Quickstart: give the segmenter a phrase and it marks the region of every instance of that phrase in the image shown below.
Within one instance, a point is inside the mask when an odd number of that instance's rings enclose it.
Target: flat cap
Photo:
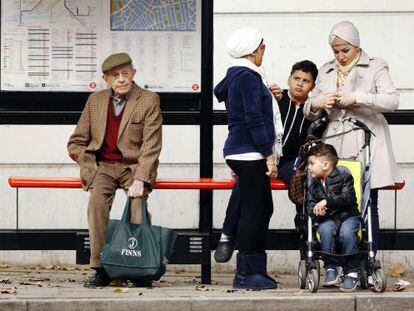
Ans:
[[[132,59],[130,57],[127,53],[119,53],[115,54],[112,54],[105,59],[102,64],[102,72],[104,73],[111,69],[121,65],[132,63]]]

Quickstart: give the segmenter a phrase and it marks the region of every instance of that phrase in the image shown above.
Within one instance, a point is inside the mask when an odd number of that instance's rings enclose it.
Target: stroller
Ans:
[[[307,171],[302,210],[298,210],[295,219],[296,230],[300,233],[301,239],[300,251],[301,259],[298,266],[298,283],[300,288],[304,289],[307,285],[310,292],[314,293],[318,290],[320,279],[320,268],[319,259],[321,259],[320,242],[317,232],[317,226],[307,214],[307,203],[308,185],[310,185],[312,178],[306,164],[307,158],[307,153],[311,147],[319,142],[346,134],[352,131],[360,130],[364,130],[364,143],[361,150],[364,154],[363,159],[363,163],[354,160],[342,159],[338,162],[338,169],[342,169],[349,170],[354,178],[354,185],[357,196],[358,206],[361,216],[361,226],[358,235],[359,239],[357,255],[361,263],[361,267],[359,275],[359,280],[361,288],[368,289],[368,277],[371,276],[373,281],[373,290],[376,292],[384,292],[387,285],[387,279],[379,261],[375,259],[373,247],[370,192],[371,189],[370,184],[370,143],[371,135],[374,135],[365,124],[358,120],[353,118],[345,119],[353,124],[353,128],[342,133],[318,139],[312,134],[318,127],[327,123],[329,118],[325,117],[312,123],[308,131],[308,139],[301,149],[301,153],[296,162],[300,162],[305,165]],[[332,254],[340,260],[344,260],[348,255],[338,255]]]

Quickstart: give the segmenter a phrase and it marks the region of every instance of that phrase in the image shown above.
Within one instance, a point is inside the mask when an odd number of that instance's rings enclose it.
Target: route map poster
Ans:
[[[130,54],[137,72],[134,80],[141,86],[156,92],[174,92],[197,93],[201,91],[201,0],[16,0],[1,0],[1,91],[28,91],[83,92],[97,91],[106,87],[102,79],[101,63],[111,53],[126,52]]]

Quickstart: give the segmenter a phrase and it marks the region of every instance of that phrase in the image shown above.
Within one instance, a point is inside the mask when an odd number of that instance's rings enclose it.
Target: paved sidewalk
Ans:
[[[315,294],[309,293],[307,289],[299,290],[296,284],[296,275],[273,275],[279,283],[278,290],[258,291],[233,290],[231,286],[232,274],[213,274],[213,280],[211,285],[200,285],[200,279],[188,273],[167,273],[160,282],[154,282],[154,288],[135,288],[120,284],[104,288],[84,288],[81,282],[92,274],[86,266],[79,266],[9,267],[3,264],[0,268],[0,311],[62,310],[66,311],[71,310],[141,310],[173,311],[200,310],[218,311],[235,310],[388,310],[414,310],[414,285],[409,285],[404,292],[392,292],[396,279],[388,278],[389,287],[385,293],[381,294],[374,293],[368,290],[361,290],[351,293],[342,293],[337,288],[329,289],[322,288]],[[403,278],[413,284],[414,276]]]

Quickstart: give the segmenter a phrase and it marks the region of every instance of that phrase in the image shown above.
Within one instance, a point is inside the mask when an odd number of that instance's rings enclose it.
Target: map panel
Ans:
[[[96,91],[106,88],[106,83],[102,80],[101,64],[106,57],[113,53],[125,52],[129,53],[137,70],[135,81],[143,87],[158,92],[201,92],[201,0],[112,0],[108,1],[96,0],[1,0],[1,68],[0,91],[42,91],[87,92]]]
[[[145,0],[139,1],[117,0],[111,0],[111,30],[116,31],[122,31],[126,30],[131,31],[196,31],[196,0]]]

